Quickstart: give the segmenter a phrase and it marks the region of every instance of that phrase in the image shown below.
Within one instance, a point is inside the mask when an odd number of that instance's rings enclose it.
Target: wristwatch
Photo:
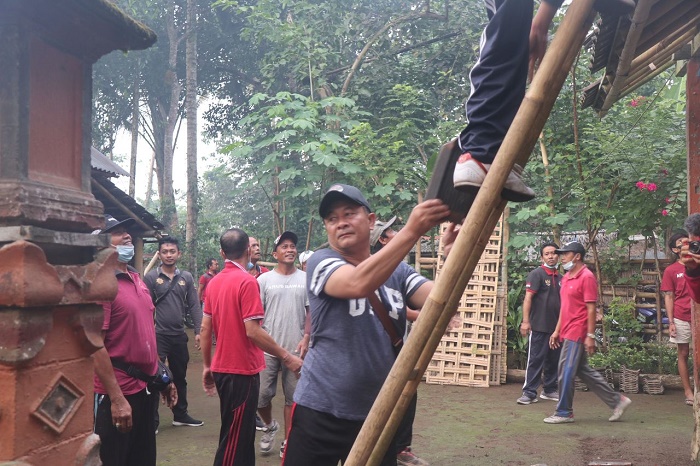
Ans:
[[[592,333],[587,333],[587,337],[595,340],[596,339],[596,335]]]

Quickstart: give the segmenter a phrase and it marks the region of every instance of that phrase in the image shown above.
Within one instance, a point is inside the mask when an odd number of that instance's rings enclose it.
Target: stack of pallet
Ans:
[[[494,230],[459,304],[458,313],[461,318],[461,326],[451,331],[443,337],[426,372],[426,382],[433,384],[445,384],[478,387],[484,387],[505,382],[507,339],[506,319],[507,311],[505,286],[499,286],[501,262],[501,222]],[[444,257],[440,248],[438,256],[437,275],[441,273]]]

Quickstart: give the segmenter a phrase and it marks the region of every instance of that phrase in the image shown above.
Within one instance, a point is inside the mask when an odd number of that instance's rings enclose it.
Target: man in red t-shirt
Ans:
[[[563,268],[567,273],[562,277],[560,294],[561,306],[558,323],[549,343],[551,348],[561,347],[559,367],[559,400],[555,413],[544,419],[545,423],[552,424],[569,423],[574,422],[573,410],[574,382],[576,376],[580,377],[587,386],[614,411],[608,421],[617,421],[631,403],[630,399],[613,391],[598,371],[593,369],[588,365],[587,354],[592,354],[596,351],[595,337],[597,290],[596,278],[584,263],[585,249],[579,242],[571,242],[556,250]]]
[[[660,290],[664,295],[664,302],[669,324],[670,341],[677,344],[678,354],[678,371],[684,388],[686,404],[693,406],[693,390],[690,385],[688,363],[690,344],[692,339],[690,298],[685,279],[685,267],[680,260],[680,251],[683,244],[683,240],[687,240],[688,236],[685,232],[680,232],[671,236],[668,244],[671,251],[676,256],[677,261],[667,267],[664,272]]]
[[[219,444],[213,465],[255,464],[255,416],[257,408],[260,384],[259,374],[265,367],[263,351],[280,359],[287,368],[298,376],[301,370],[302,360],[278,345],[261,325],[264,314],[258,283],[246,269],[250,255],[248,235],[242,230],[234,228],[226,231],[220,238],[221,254],[225,262],[224,269],[212,279],[208,286],[201,330],[201,338],[203,361],[203,388],[210,397],[218,392],[220,400],[221,424]],[[217,350],[212,359],[211,348],[212,331],[217,335]]]
[[[209,258],[206,263],[206,272],[200,276],[198,290],[197,290],[200,302],[200,305],[203,305],[206,294],[206,288],[210,280],[218,273],[219,269],[219,264],[217,260],[213,258]]]

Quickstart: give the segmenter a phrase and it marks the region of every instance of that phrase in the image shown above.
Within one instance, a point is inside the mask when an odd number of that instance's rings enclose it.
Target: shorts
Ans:
[[[258,408],[262,408],[270,406],[272,398],[275,396],[277,387],[278,373],[282,372],[282,387],[285,398],[285,406],[292,406],[293,402],[294,394],[298,380],[297,376],[283,365],[280,359],[265,353],[265,359],[266,367],[260,374],[260,392],[258,404]]]
[[[692,334],[690,322],[683,321],[678,319],[674,318],[674,323],[676,327],[676,337],[671,337],[670,342],[678,344],[689,344],[692,340]]]

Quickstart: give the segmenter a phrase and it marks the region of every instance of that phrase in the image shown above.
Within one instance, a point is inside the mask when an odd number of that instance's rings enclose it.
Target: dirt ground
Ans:
[[[541,420],[553,412],[555,402],[543,401],[527,406],[516,405],[515,400],[521,395],[519,383],[487,388],[471,388],[421,384],[414,433],[413,450],[433,466],[492,465],[586,465],[595,460],[623,460],[636,465],[690,465],[690,445],[693,428],[692,408],[685,405],[682,391],[668,391],[659,397],[642,394],[629,396],[634,401],[620,422],[612,423],[606,421],[611,412],[593,393],[577,391],[574,403],[576,423],[561,425],[546,425]],[[188,372],[190,414],[205,421],[204,427],[172,427],[172,415],[161,406],[161,425],[158,437],[158,465],[205,466],[212,464],[220,425],[217,398],[207,398],[201,387],[201,355],[191,349],[192,360]],[[256,465],[279,466],[279,446],[282,436],[278,434],[272,456],[258,456]],[[273,415],[282,421],[281,398],[273,399]]]

